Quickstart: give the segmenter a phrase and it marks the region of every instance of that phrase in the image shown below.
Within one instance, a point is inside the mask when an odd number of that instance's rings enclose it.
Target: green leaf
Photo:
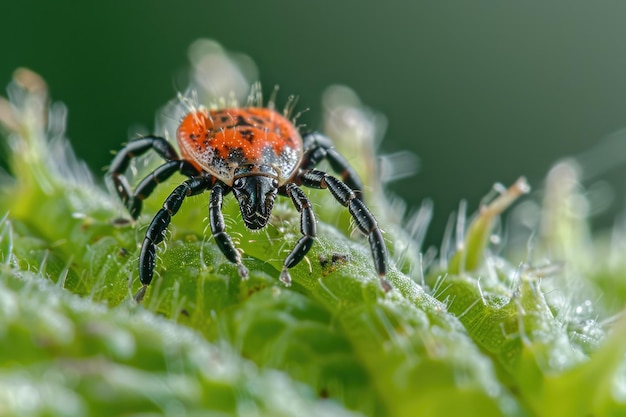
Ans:
[[[9,88],[10,101],[0,100],[0,120],[7,129],[8,163],[12,174],[0,177],[0,354],[0,415],[245,415],[490,416],[625,415],[625,321],[614,316],[626,299],[621,290],[599,297],[626,275],[623,262],[608,270],[602,244],[590,239],[584,218],[567,215],[564,205],[583,199],[579,187],[563,187],[559,180],[569,176],[549,176],[540,231],[529,254],[513,244],[499,255],[491,246],[498,215],[528,188],[522,180],[480,210],[468,227],[459,215],[456,252],[429,263],[420,254],[421,219],[405,224],[398,208],[385,197],[374,163],[375,117],[361,106],[356,95],[336,92],[325,103],[330,114],[327,126],[366,181],[368,204],[385,232],[391,255],[388,279],[395,288],[387,294],[381,289],[366,239],[354,234],[349,213],[325,190],[307,190],[318,215],[318,237],[306,258],[290,271],[294,284],[286,288],[278,279],[286,255],[300,237],[299,214],[286,199],[277,202],[270,225],[259,233],[244,228],[235,199],[226,199],[224,209],[227,226],[251,275],[242,281],[236,266],[227,261],[207,231],[207,195],[190,197],[172,220],[165,243],[158,245],[155,277],[141,305],[132,298],[139,288],[137,260],[147,225],[181,177],[164,182],[145,202],[143,214],[133,223],[117,199],[74,156],[63,137],[64,109],[49,102],[44,82],[36,75],[22,68]],[[227,53],[206,41],[195,43],[191,54],[213,54],[210,61],[194,55],[192,78],[199,97],[211,96],[198,80],[204,62],[228,61],[230,78],[234,67]],[[179,100],[168,115],[197,104],[190,97]],[[139,177],[155,164],[149,157],[135,165]],[[171,133],[170,117],[159,128]]]

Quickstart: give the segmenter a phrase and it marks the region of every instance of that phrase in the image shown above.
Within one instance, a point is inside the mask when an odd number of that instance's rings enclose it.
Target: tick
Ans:
[[[311,202],[300,186],[329,190],[336,200],[350,211],[359,230],[367,236],[381,286],[386,292],[392,288],[385,278],[387,267],[387,251],[381,230],[363,201],[362,182],[344,157],[334,149],[330,139],[318,132],[302,135],[288,118],[287,111],[282,114],[270,107],[263,107],[258,99],[255,106],[217,109],[193,108],[183,117],[178,127],[176,137],[181,156],[166,138],[150,135],[131,141],[118,153],[110,165],[109,172],[118,195],[134,220],[140,215],[143,201],[153,192],[157,185],[178,172],[188,178],[173,190],[148,226],[139,257],[139,275],[142,286],[135,298],[140,301],[153,278],[156,259],[156,247],[163,239],[173,216],[177,213],[186,197],[210,191],[208,212],[212,234],[220,250],[229,261],[237,265],[239,275],[245,279],[249,275],[241,257],[226,229],[222,211],[223,198],[232,192],[237,199],[244,224],[250,230],[262,229],[267,225],[277,195],[290,198],[300,215],[300,229],[302,236],[285,259],[279,279],[288,286],[292,283],[288,270],[298,264],[309,251],[316,237],[316,221]],[[148,175],[132,190],[124,174],[133,158],[144,154],[152,150],[166,161]],[[314,167],[324,159],[341,176],[341,180]]]

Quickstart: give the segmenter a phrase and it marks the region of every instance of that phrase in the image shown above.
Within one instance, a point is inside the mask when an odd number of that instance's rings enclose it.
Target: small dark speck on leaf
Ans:
[[[248,287],[247,292],[247,296],[249,297],[258,292],[266,288],[266,285],[254,285],[256,286]]]
[[[130,220],[126,218],[116,218],[111,220],[111,225],[115,227],[123,227],[128,225],[132,223],[131,220]]]
[[[326,276],[333,272],[338,268],[346,263],[350,262],[350,254],[335,253],[330,254],[330,257],[324,254],[319,255],[319,260],[323,275]]]

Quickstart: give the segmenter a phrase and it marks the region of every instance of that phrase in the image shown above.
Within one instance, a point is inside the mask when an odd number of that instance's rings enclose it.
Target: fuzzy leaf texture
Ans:
[[[131,296],[139,289],[137,260],[146,227],[165,198],[182,179],[179,175],[159,186],[147,200],[138,222],[132,223],[117,198],[74,157],[64,137],[65,107],[49,102],[45,83],[29,70],[18,70],[0,107],[0,119],[5,127],[9,173],[0,178],[0,338],[0,416],[148,415],[297,416],[591,416],[626,415],[625,379],[626,323],[619,314],[626,296],[623,263],[618,255],[622,233],[616,229],[612,248],[601,248],[587,233],[585,219],[572,206],[582,198],[574,166],[563,162],[548,175],[542,205],[535,204],[533,249],[513,244],[496,254],[493,242],[500,213],[529,188],[522,180],[486,202],[467,226],[463,209],[437,258],[420,248],[431,211],[429,204],[404,221],[401,204],[385,197],[373,149],[382,117],[364,108],[355,95],[342,86],[329,89],[322,102],[328,113],[323,127],[363,177],[368,203],[384,231],[390,251],[389,294],[381,291],[366,241],[354,232],[349,213],[324,190],[307,191],[318,216],[318,237],[306,259],[291,271],[293,285],[287,289],[278,280],[284,257],[299,237],[299,215],[287,199],[279,199],[270,226],[256,234],[245,229],[233,197],[225,199],[224,211],[228,227],[251,274],[245,282],[217,248],[207,228],[208,193],[189,198],[172,221],[165,243],[159,245],[155,278],[142,304],[137,305]],[[228,53],[213,41],[199,40],[190,47],[190,90],[162,109],[154,132],[172,138],[180,115],[193,105],[224,106],[243,101],[256,70],[246,58]],[[159,162],[148,156],[133,165],[134,183]]]

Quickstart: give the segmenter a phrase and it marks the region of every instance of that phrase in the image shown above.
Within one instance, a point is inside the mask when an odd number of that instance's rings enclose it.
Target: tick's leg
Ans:
[[[167,161],[175,161],[179,159],[178,155],[174,148],[165,138],[154,136],[148,136],[131,141],[122,149],[118,153],[112,162],[108,171],[112,178],[114,186],[120,198],[131,213],[132,217],[136,218],[139,214],[141,207],[141,201],[137,202],[135,197],[137,193],[133,193],[124,175],[132,159],[143,154],[152,149],[160,156]],[[163,181],[164,171],[168,170],[162,166],[158,169],[163,169],[160,174]],[[184,167],[180,167],[181,172]],[[168,174],[173,174],[175,170]]]
[[[316,223],[315,216],[308,198],[300,188],[294,184],[287,184],[285,187],[285,194],[290,197],[301,216],[301,220],[300,229],[303,236],[298,241],[293,249],[286,258],[280,276],[280,280],[287,286],[291,285],[291,278],[288,269],[298,264],[308,252],[313,244],[316,233]]]
[[[143,297],[147,287],[152,281],[155,266],[156,254],[156,245],[163,241],[167,229],[170,223],[172,216],[176,214],[184,201],[185,197],[201,193],[211,187],[214,180],[211,176],[192,178],[185,181],[180,185],[175,188],[165,201],[162,208],[158,211],[147,229],[145,238],[143,242],[139,258],[139,274],[140,280],[143,285],[134,298],[139,302]]]
[[[139,183],[134,192],[124,200],[122,199],[129,212],[135,220],[141,212],[143,200],[150,195],[158,184],[170,178],[174,173],[179,172],[184,175],[189,177],[200,174],[190,162],[182,160],[172,160],[160,166],[148,175]]]
[[[222,212],[223,195],[225,191],[223,184],[216,183],[211,190],[209,210],[210,226],[216,242],[221,251],[229,261],[236,264],[238,268],[238,272],[242,279],[247,279],[249,272],[246,267],[242,264],[240,253],[236,249],[231,237],[225,232],[225,224]]]
[[[350,187],[358,199],[363,200],[363,185],[361,180],[355,170],[351,167],[349,163],[340,153],[336,151],[330,138],[317,132],[313,132],[303,137],[305,153],[303,157],[302,168],[308,170],[313,169],[320,162],[324,159],[328,161],[333,170],[340,175],[344,183]]]
[[[380,277],[380,284],[384,291],[389,291],[392,287],[390,283],[384,279],[387,271],[387,251],[381,231],[374,217],[361,200],[357,198],[355,194],[351,188],[338,179],[318,170],[311,170],[303,172],[299,177],[303,185],[313,188],[322,189],[328,189],[338,202],[346,206],[354,219],[360,231],[368,237],[375,267]]]

